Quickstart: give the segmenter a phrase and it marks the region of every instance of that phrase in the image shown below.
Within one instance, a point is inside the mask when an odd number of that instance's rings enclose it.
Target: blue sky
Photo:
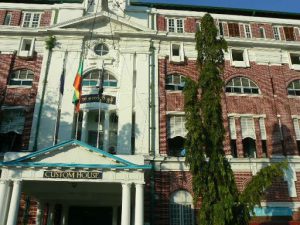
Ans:
[[[300,0],[136,0],[134,1],[147,2],[159,3],[180,4],[184,5],[205,6],[221,7],[238,8],[252,9],[259,10],[270,11],[287,12],[296,13],[300,13]]]

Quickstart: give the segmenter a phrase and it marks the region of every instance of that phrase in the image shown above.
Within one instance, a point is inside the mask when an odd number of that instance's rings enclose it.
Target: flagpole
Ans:
[[[58,140],[58,136],[60,123],[61,111],[61,106],[64,89],[65,75],[66,64],[66,60],[68,56],[68,51],[65,51],[63,63],[62,73],[60,79],[60,84],[59,88],[60,88],[59,92],[59,96],[57,108],[57,113],[55,126],[54,133],[53,141],[53,145],[56,145]]]
[[[99,92],[98,90],[99,102],[98,116],[97,133],[97,140],[96,147],[99,148],[99,142],[100,136],[99,138],[100,131],[99,133],[100,128],[101,118],[101,106],[102,100],[103,88],[103,84],[104,68],[104,59],[102,62],[102,69],[100,73],[99,74],[98,81],[99,79]]]

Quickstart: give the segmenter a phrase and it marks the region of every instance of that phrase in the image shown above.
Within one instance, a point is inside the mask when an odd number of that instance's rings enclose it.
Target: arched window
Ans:
[[[180,190],[175,192],[171,195],[170,202],[170,225],[192,225],[194,224],[193,203],[193,199],[190,193],[184,190]]]
[[[99,69],[90,71],[83,76],[83,86],[97,86],[101,79],[100,79],[102,75],[104,76],[103,79],[103,87],[117,87],[117,81],[115,77],[107,71],[103,71],[105,72],[102,74],[102,70],[97,70]]]
[[[11,73],[10,76],[9,85],[27,86],[31,86],[33,81],[34,75],[33,71],[26,69],[19,69],[21,70],[16,70]]]
[[[183,75],[177,74],[170,74],[172,75],[167,75],[166,80],[166,84],[165,89],[168,90],[183,90],[185,84],[184,77]]]
[[[296,96],[300,96],[300,80],[295,80],[291,82],[288,86],[288,94],[291,95]]]
[[[249,78],[243,77],[236,77],[232,79],[226,84],[226,92],[232,93],[247,94],[259,94],[259,89],[257,85],[251,80]]]

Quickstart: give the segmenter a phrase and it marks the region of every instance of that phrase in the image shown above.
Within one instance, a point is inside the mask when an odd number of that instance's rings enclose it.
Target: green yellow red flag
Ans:
[[[82,84],[83,66],[83,60],[81,60],[79,66],[75,79],[73,84],[74,90],[73,101],[72,101],[75,106],[76,113],[77,112],[79,112],[80,108],[80,100],[82,89]]]

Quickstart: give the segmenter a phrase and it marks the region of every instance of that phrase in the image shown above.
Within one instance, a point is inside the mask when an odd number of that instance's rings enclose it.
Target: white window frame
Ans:
[[[250,67],[249,57],[248,55],[248,51],[247,49],[239,48],[234,48],[230,49],[230,56],[231,66],[238,67],[243,67],[241,68]],[[232,54],[235,50],[239,51],[243,51],[243,61],[234,61],[233,58]]]
[[[300,116],[292,116],[293,120],[293,123],[295,132],[296,140],[299,141],[300,139]]]
[[[167,30],[168,32],[177,33],[183,33],[185,32],[184,27],[184,19],[182,18],[167,18]],[[173,26],[172,26],[174,30],[175,31],[170,31],[170,21],[173,20]],[[182,23],[182,27],[178,27],[178,21],[181,21]],[[178,29],[182,29],[182,32],[178,32]]]
[[[173,216],[170,220],[170,224],[173,225],[194,225],[195,221],[194,220],[194,209],[192,197],[190,193],[188,191],[184,190],[179,190],[173,193],[172,193],[169,205],[170,207],[170,215],[174,215]],[[184,210],[186,207],[190,209],[190,214],[188,215],[192,218],[189,218],[191,222],[191,224],[186,224],[185,221],[187,215],[186,215]],[[177,218],[173,217],[175,216],[179,216]],[[178,221],[174,222],[176,218]]]
[[[13,13],[9,12],[7,13],[6,14],[4,20],[4,21],[3,25],[8,26],[12,25],[11,24],[12,18],[12,14]],[[7,16],[11,17],[9,19],[9,21],[6,25],[5,23],[7,19]]]
[[[229,124],[230,136],[231,140],[235,140],[237,139],[236,130],[236,122],[235,117],[229,117]]]
[[[23,57],[32,57],[33,55],[35,42],[35,38],[22,38],[20,42],[19,50],[18,52],[18,56]],[[24,42],[31,42],[31,45],[29,50],[26,50],[25,47],[26,43]]]
[[[260,38],[262,39],[266,39],[266,35],[265,28],[261,26],[260,25],[259,30]],[[263,32],[263,37],[261,37],[261,29]]]
[[[252,33],[250,24],[243,24],[244,30],[245,39],[246,38],[251,39],[252,37]],[[249,29],[249,31],[248,33],[246,27],[250,28]]]
[[[27,28],[38,28],[40,26],[41,16],[42,13],[40,12],[32,12],[34,11],[30,12],[26,11],[23,13],[22,26],[22,27]],[[36,21],[33,20],[35,15],[39,14],[37,15],[39,15],[38,21],[37,21],[37,26],[33,26],[33,22],[36,22]],[[28,20],[30,21],[25,21],[26,15],[27,15],[30,14],[30,19]],[[28,22],[28,26],[24,26],[25,22],[26,23]]]
[[[9,85],[10,86],[29,87],[31,87],[34,79],[34,74],[32,70],[28,69],[19,69],[14,71],[10,74]],[[26,71],[26,78],[20,78],[20,71]],[[33,75],[33,76],[32,80],[31,77],[29,80],[28,75],[28,71],[31,71]],[[11,78],[11,76],[13,73],[17,73],[18,77],[16,78]],[[11,81],[20,82],[20,84],[10,84]],[[30,85],[26,84],[22,84],[25,82],[31,82],[31,84]]]
[[[175,62],[184,62],[184,51],[183,42],[180,43],[176,42],[172,42],[170,45],[170,61]],[[173,50],[174,46],[179,46],[179,55],[177,56],[178,55],[173,55]]]
[[[280,27],[278,26],[274,26],[272,27],[274,39],[277,40],[281,40]],[[279,38],[276,38],[277,37]]]

